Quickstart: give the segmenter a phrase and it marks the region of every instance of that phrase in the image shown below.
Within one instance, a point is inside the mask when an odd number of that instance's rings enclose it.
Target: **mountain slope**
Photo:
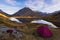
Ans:
[[[0,9],[0,14],[3,14],[7,16],[11,16],[10,15],[4,12]]]
[[[18,16],[37,16],[41,14],[37,13],[36,13],[29,8],[28,7],[24,7],[24,8],[20,10],[13,15]]]
[[[38,13],[33,11],[29,8],[28,7],[24,7],[24,8],[20,10],[13,15],[11,16],[34,16],[39,17],[41,15]],[[35,19],[36,18],[16,18],[19,20],[23,22],[29,22]]]
[[[43,19],[51,22],[57,26],[60,27],[60,11],[55,11],[57,12],[50,13],[52,14],[48,16],[43,18]]]

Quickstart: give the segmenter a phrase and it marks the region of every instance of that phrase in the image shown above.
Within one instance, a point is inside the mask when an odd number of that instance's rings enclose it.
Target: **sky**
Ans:
[[[28,7],[33,10],[36,11],[46,12],[49,13],[60,10],[60,0],[0,0],[0,9],[9,14],[13,14],[19,10],[25,7]]]

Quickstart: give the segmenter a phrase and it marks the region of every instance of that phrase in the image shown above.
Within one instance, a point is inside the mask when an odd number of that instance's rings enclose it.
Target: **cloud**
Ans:
[[[50,13],[55,11],[60,10],[60,0],[56,1],[58,0],[50,0],[52,1],[48,3],[44,2],[47,0],[27,0],[26,5],[25,3],[26,6],[31,8],[31,9],[40,11],[45,12],[49,12]],[[51,3],[53,4],[50,4]]]
[[[52,0],[53,3],[56,4],[60,3],[60,0]]]
[[[15,7],[2,4],[0,4],[0,9],[1,9],[5,12],[9,14],[13,14],[19,10],[21,8],[19,7]]]
[[[13,5],[20,5],[20,3],[19,3],[15,0],[5,0],[6,3]]]
[[[48,5],[43,1],[45,0],[27,0],[25,4],[25,6],[29,7],[34,10],[39,10],[45,7],[46,6]]]
[[[51,0],[49,3],[47,0],[28,0],[24,1],[24,4],[23,1],[19,1],[18,3],[18,0],[2,0],[4,1],[8,4],[0,4],[0,9],[1,9],[6,12],[10,14],[12,14],[19,10],[25,6],[29,7],[30,9],[40,11],[45,12],[49,12],[50,13],[55,11],[60,10],[60,0]],[[11,5],[6,5],[9,4]],[[47,1],[47,3],[45,2]],[[51,3],[51,4],[50,5],[50,3]],[[20,6],[17,6],[18,5]]]
[[[55,4],[57,5],[53,5],[48,7],[42,10],[45,12],[49,12],[49,13],[60,10],[60,4]]]
[[[52,0],[53,4],[49,6],[48,6],[41,11],[52,13],[50,12],[52,12],[60,10],[60,0],[56,1],[58,0]]]

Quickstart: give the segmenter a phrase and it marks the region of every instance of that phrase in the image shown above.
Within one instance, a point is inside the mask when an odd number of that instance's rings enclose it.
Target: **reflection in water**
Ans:
[[[55,28],[59,28],[52,23],[41,19],[42,20],[37,20],[31,21],[31,23],[35,23],[46,24],[50,27]],[[15,18],[8,18],[12,21],[15,21],[19,23],[23,23],[22,22]]]
[[[55,28],[59,28],[52,23],[44,20],[33,20],[35,21],[31,21],[31,23],[36,23],[45,24],[49,25],[49,27]]]
[[[22,22],[15,18],[11,17],[10,19],[9,17],[9,20],[19,22],[17,23],[22,23]]]

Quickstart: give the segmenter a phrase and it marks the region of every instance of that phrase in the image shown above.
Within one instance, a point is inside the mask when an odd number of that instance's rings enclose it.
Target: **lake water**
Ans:
[[[52,23],[45,20],[41,20],[43,19],[39,20],[35,20],[30,22],[33,23],[37,23],[42,24],[46,24],[53,28],[59,28]],[[22,22],[15,18],[8,18],[12,21],[15,21],[21,23],[22,23]]]
[[[41,19],[42,20],[35,20],[30,22],[33,23],[45,24],[49,25],[49,27],[55,28],[59,28],[52,23]]]

